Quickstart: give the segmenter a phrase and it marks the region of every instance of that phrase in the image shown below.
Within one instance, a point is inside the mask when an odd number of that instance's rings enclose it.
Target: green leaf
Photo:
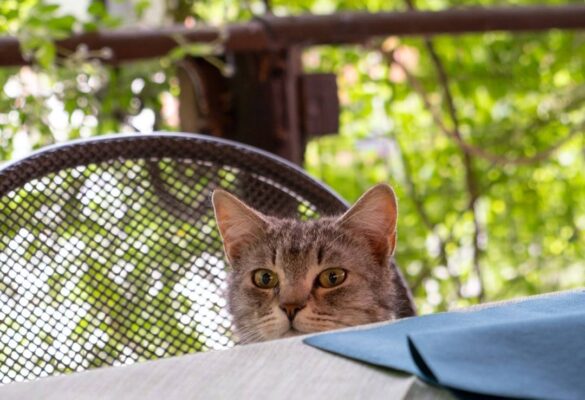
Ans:
[[[87,10],[89,14],[99,18],[105,16],[107,13],[106,9],[102,1],[97,0],[93,0],[89,6]]]
[[[58,30],[70,31],[76,21],[76,18],[70,15],[65,16],[51,18],[47,23],[48,27],[54,30],[60,31]]]
[[[59,10],[60,6],[59,4],[44,4],[40,3],[42,4],[36,6],[35,8],[35,12],[41,15],[53,14],[56,12],[55,11]]]
[[[45,44],[38,48],[35,52],[35,58],[43,68],[49,68],[54,63],[56,56],[56,48],[54,44],[50,42],[46,42]]]

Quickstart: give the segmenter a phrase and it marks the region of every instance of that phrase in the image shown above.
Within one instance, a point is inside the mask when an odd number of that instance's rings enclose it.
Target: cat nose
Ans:
[[[292,322],[297,313],[305,307],[305,305],[293,303],[284,303],[286,304],[281,304],[280,307],[287,315],[288,319]]]

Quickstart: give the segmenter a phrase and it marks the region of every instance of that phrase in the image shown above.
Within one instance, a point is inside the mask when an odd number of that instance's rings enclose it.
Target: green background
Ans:
[[[351,201],[379,181],[394,185],[399,199],[399,236],[396,257],[414,291],[420,310],[425,313],[472,304],[582,286],[585,282],[585,201],[585,134],[585,33],[557,30],[538,33],[493,33],[425,38],[383,38],[360,46],[308,47],[303,56],[305,70],[337,73],[342,110],[340,134],[312,140],[307,147],[305,169]],[[83,50],[57,59],[58,50],[51,40],[67,37],[71,33],[124,26],[125,20],[109,14],[100,1],[92,2],[83,21],[42,0],[3,0],[0,4],[0,35],[15,35],[21,39],[25,53],[35,60],[31,67],[0,69],[0,161],[15,159],[45,145],[81,137],[149,129],[178,130],[177,121],[161,112],[180,93],[173,62],[185,54],[207,54],[207,46],[190,46],[160,59],[114,67],[90,59]],[[245,20],[266,10],[263,2],[209,1],[182,0],[166,2],[166,23],[182,23],[186,18],[216,24]],[[285,15],[307,12],[326,13],[347,10],[387,11],[408,9],[406,1],[278,1],[272,3],[274,14]],[[435,10],[478,3],[474,1],[426,1],[418,1],[417,8]],[[135,1],[135,18],[148,13],[149,1]],[[147,129],[136,122],[144,119],[154,122]],[[481,5],[502,5],[510,2],[482,1]],[[514,1],[514,5],[527,5],[533,1]]]

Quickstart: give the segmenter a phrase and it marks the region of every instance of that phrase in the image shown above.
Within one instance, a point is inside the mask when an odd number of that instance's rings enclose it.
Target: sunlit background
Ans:
[[[491,33],[476,35],[433,37],[432,47],[447,74],[449,95],[423,38],[387,37],[357,46],[308,47],[303,54],[304,70],[337,73],[342,112],[339,134],[312,140],[307,147],[304,168],[352,202],[373,183],[388,182],[396,188],[400,204],[399,237],[396,258],[412,287],[422,314],[477,303],[577,287],[585,285],[585,162],[585,33],[565,31],[553,31],[538,33]],[[76,0],[3,0],[0,4],[0,34],[17,36],[22,42],[24,52],[38,61],[32,66],[0,69],[0,160],[4,162],[20,158],[48,144],[112,133],[179,129],[178,96],[180,90],[172,56],[113,67],[91,58],[86,48],[59,58],[53,41],[75,32],[126,27],[156,27],[180,23],[188,27],[246,20],[265,11],[264,2],[165,0],[104,1]],[[307,0],[272,2],[276,16],[304,12],[327,13],[345,10],[389,11],[407,9],[404,2]],[[472,1],[418,1],[420,9],[438,9],[476,3]],[[448,96],[453,97],[453,109],[448,108]],[[483,1],[484,5],[497,5],[496,1]]]

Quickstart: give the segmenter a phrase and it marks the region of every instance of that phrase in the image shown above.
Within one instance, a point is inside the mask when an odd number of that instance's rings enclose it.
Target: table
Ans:
[[[21,400],[36,399],[51,400],[120,399],[155,400],[224,399],[359,399],[450,400],[454,399],[450,392],[427,385],[415,376],[380,368],[325,352],[302,343],[303,336],[241,346],[230,349],[205,352],[118,367],[108,367],[67,375],[45,378],[30,382],[14,383],[0,387],[0,400]],[[509,300],[482,304],[452,311],[467,312],[525,300],[525,297]],[[583,288],[532,296],[531,299],[560,295],[584,290]],[[350,330],[365,329],[391,323],[383,322],[345,329]]]
[[[220,399],[433,399],[445,400],[453,398],[449,392],[427,385],[414,376],[390,371],[324,352],[302,343],[303,336],[239,346],[230,349],[199,353],[119,367],[108,367],[67,375],[45,378],[30,382],[14,383],[0,387],[0,400],[42,399],[46,400],[121,399],[153,400]],[[349,329],[362,329],[370,325]]]

